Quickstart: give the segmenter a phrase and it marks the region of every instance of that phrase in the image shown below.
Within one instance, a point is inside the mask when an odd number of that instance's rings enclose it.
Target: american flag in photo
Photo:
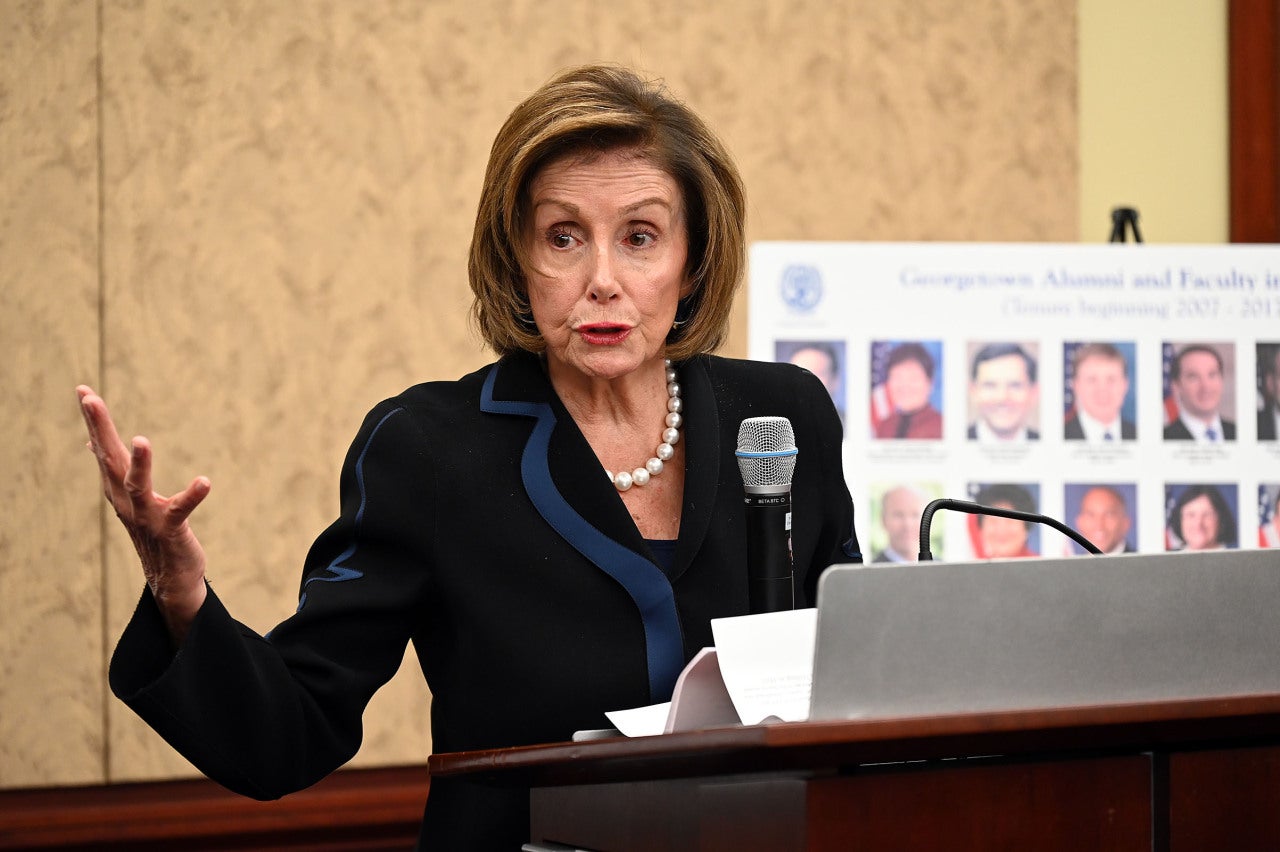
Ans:
[[[1063,402],[1064,411],[1063,418],[1065,422],[1075,416],[1075,403],[1072,382],[1074,378],[1074,365],[1075,353],[1084,344],[1079,341],[1064,343],[1064,361],[1065,369],[1064,373]]]
[[[896,341],[872,341],[870,350],[871,392],[871,418],[873,426],[887,419],[894,411],[893,401],[886,386],[888,358],[896,345]]]
[[[1164,425],[1168,425],[1177,420],[1179,416],[1177,403],[1172,390],[1171,368],[1178,349],[1173,343],[1162,343],[1162,394],[1164,413]]]
[[[1174,507],[1181,492],[1187,485],[1171,485],[1166,487],[1166,496],[1165,515],[1166,519],[1172,519]],[[1165,523],[1165,548],[1167,552],[1181,549],[1184,545],[1183,540],[1172,531],[1170,523]],[[1167,384],[1167,367],[1168,361],[1166,358],[1166,386]]]
[[[1280,502],[1280,484],[1262,485],[1258,488],[1259,548],[1275,548],[1280,547],[1280,527],[1276,525],[1277,502]]]

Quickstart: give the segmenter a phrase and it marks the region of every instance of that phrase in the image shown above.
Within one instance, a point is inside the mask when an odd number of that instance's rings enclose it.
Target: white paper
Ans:
[[[664,732],[671,705],[671,701],[658,704],[624,710],[606,712],[606,717],[624,735],[629,737],[658,735]]]
[[[751,726],[772,718],[786,722],[807,721],[809,713],[816,629],[816,608],[715,619],[711,623],[722,678],[742,723]]]
[[[726,689],[720,672],[717,648],[702,648],[683,669],[675,685],[670,710],[664,730],[667,733],[735,726],[740,724],[736,709]]]
[[[720,675],[716,648],[702,648],[685,667],[674,685],[672,701],[633,709],[606,712],[606,716],[619,732],[626,736],[645,736],[739,725],[737,712]]]
[[[809,714],[816,629],[816,609],[808,609],[711,620],[716,647],[701,649],[683,670],[674,688],[673,701],[639,708],[606,712],[607,719],[625,736],[646,736],[767,721],[806,721]]]

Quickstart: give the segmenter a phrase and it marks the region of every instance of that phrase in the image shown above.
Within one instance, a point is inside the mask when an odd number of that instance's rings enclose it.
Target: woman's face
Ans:
[[[568,367],[589,378],[616,379],[662,356],[680,297],[687,292],[686,267],[688,243],[683,201],[676,181],[632,150],[617,150],[588,158],[573,155],[546,165],[531,181],[530,268],[527,272],[528,295],[535,322],[546,343],[550,368],[554,371]]]
[[[921,364],[914,360],[905,360],[896,364],[887,371],[886,382],[887,388],[894,405],[898,410],[909,413],[914,413],[923,409],[928,403],[932,387],[932,381]]]
[[[1219,522],[1217,514],[1209,497],[1201,494],[1183,506],[1180,513],[1182,536],[1187,550],[1200,550],[1211,549],[1219,546]]]
[[[983,516],[980,534],[984,555],[989,558],[1007,558],[1023,555],[1027,546],[1028,534],[1025,522],[1013,519],[990,516]],[[997,508],[1014,509],[1012,505],[1006,502],[998,502],[991,504]]]

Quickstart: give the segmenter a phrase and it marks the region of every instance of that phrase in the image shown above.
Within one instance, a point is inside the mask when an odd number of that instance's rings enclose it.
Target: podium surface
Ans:
[[[940,564],[914,563],[886,567],[839,565],[824,571],[819,583],[811,719],[844,719],[1147,702],[1280,692],[1280,617],[1280,552],[1256,550],[997,560]]]
[[[531,800],[531,841],[539,848],[614,850],[1038,849],[1161,850],[1280,848],[1280,693],[1223,698],[854,721],[761,725],[641,738],[555,744],[431,756],[430,774],[529,788]]]
[[[730,728],[667,735],[432,756],[431,773],[529,788],[532,848],[611,850],[1064,850],[1280,849],[1280,562],[1275,552],[1239,551],[897,566],[833,566],[820,579],[810,722]]]

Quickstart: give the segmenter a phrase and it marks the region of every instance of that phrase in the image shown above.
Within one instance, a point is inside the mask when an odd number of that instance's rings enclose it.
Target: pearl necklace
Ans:
[[[670,460],[674,454],[674,446],[678,443],[680,436],[679,428],[683,424],[681,389],[677,381],[677,373],[669,359],[665,363],[665,375],[669,399],[667,405],[668,412],[665,418],[666,427],[662,434],[662,441],[655,450],[655,456],[650,458],[643,467],[639,467],[630,472],[622,471],[616,474],[606,470],[607,475],[618,491],[625,492],[633,486],[644,486],[654,477],[663,471],[665,462]]]

